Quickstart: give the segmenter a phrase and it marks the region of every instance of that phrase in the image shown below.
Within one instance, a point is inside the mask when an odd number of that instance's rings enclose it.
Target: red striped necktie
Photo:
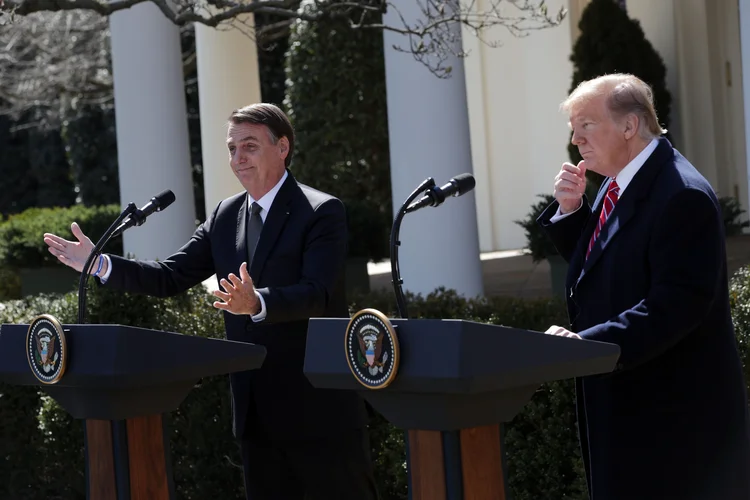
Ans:
[[[618,201],[619,187],[615,179],[612,179],[605,197],[597,225],[590,240],[587,251],[586,257],[587,259],[593,247],[594,243],[607,219],[613,210],[617,201]]]

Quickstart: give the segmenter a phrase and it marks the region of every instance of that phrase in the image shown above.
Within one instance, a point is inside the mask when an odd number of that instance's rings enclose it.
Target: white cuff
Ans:
[[[574,210],[573,211],[566,214],[562,214],[561,211],[560,207],[558,206],[557,212],[550,219],[550,223],[554,224],[556,222],[563,219],[568,216],[571,215],[576,212],[581,208],[583,204],[583,200],[581,200],[578,207]]]
[[[107,270],[105,274],[101,276],[98,277],[101,283],[104,284],[108,279],[111,273],[112,269],[112,264],[111,260],[108,255],[104,254],[103,255],[103,256],[107,263]]]
[[[259,292],[255,291],[255,293],[259,300],[261,305],[261,309],[259,313],[251,317],[254,322],[259,322],[265,319],[267,313],[265,304],[264,300],[262,296]]]

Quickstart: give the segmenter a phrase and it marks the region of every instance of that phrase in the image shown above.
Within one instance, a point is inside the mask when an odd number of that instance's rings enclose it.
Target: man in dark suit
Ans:
[[[576,379],[579,432],[590,497],[595,500],[745,500],[750,498],[750,445],[746,388],[730,315],[722,214],[716,197],[709,183],[664,137],[655,112],[650,87],[631,75],[608,75],[581,84],[561,106],[569,113],[574,142],[583,158],[577,166],[566,162],[555,179],[554,201],[537,220],[569,264],[566,289],[570,328],[552,326],[546,333],[617,344],[622,352],[613,373]],[[606,177],[592,206],[584,195],[587,169]]]
[[[129,260],[113,255],[103,255],[95,273],[104,286],[156,296],[176,295],[216,274],[222,289],[216,290],[215,307],[224,311],[227,339],[264,345],[268,352],[261,369],[230,375],[234,433],[241,443],[247,497],[253,500],[351,499],[368,500],[377,498],[366,425],[366,411],[363,400],[354,392],[314,389],[303,374],[307,324],[310,317],[349,317],[343,286],[347,241],[347,227],[344,206],[337,198],[297,183],[289,170],[294,146],[294,133],[288,118],[275,105],[257,104],[234,111],[229,118],[227,140],[230,165],[245,191],[221,201],[188,242],[174,254],[161,262]],[[78,241],[72,242],[50,234],[44,236],[52,255],[80,272],[93,245],[74,222],[72,230]]]

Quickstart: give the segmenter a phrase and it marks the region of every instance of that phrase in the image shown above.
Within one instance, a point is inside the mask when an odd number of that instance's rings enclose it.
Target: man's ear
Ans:
[[[630,113],[624,117],[623,124],[625,139],[628,140],[632,139],[638,132],[640,122],[639,118],[636,114]]]
[[[280,138],[278,143],[280,152],[281,154],[281,158],[285,160],[289,154],[289,142],[286,136]]]

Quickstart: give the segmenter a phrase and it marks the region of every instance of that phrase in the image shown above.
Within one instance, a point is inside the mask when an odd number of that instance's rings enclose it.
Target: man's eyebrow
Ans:
[[[239,140],[238,142],[243,142],[251,140],[258,142],[258,140],[255,136],[251,135],[249,135]],[[233,143],[232,139],[228,139],[227,142],[227,144],[231,144]]]

